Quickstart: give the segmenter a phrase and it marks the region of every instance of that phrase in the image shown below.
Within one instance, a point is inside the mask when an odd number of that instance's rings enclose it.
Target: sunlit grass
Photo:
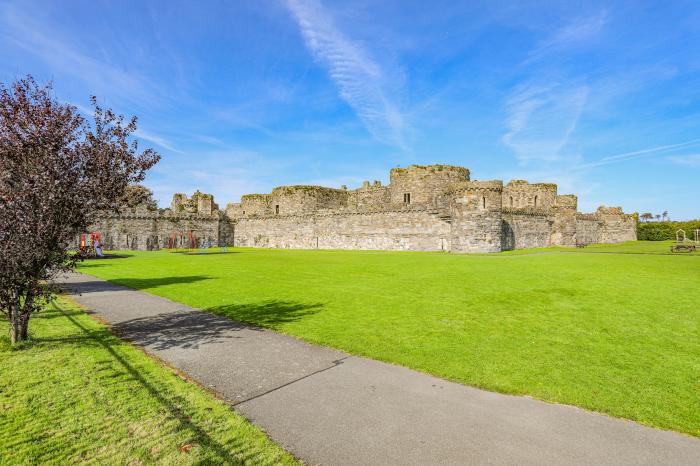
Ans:
[[[586,246],[581,248],[575,247],[562,247],[536,248],[505,251],[498,255],[511,255],[540,254],[553,252],[574,253],[605,253],[628,254],[646,254],[669,255],[700,255],[700,244],[697,245],[698,249],[694,252],[672,252],[670,247],[676,243],[676,241],[631,241],[617,244],[595,244]],[[685,244],[695,244],[687,240]]]
[[[526,394],[545,400],[571,404],[652,425],[700,436],[700,257],[665,255],[667,244],[630,243],[616,246],[592,246],[565,252],[536,250],[528,254],[463,255],[436,253],[238,249],[229,254],[188,255],[163,252],[137,252],[123,258],[86,262],[81,271],[236,319],[278,330],[313,342],[424,371],[459,382],[508,393]]]
[[[63,301],[38,315],[31,321],[32,340],[13,349],[8,343],[6,322],[0,324],[0,428],[0,465],[43,464],[293,464],[294,460],[256,428],[201,388],[183,379],[139,350],[113,336],[105,326],[99,324],[74,305]]]

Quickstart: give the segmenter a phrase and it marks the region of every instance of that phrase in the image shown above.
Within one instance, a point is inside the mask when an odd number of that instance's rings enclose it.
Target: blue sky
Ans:
[[[696,1],[651,2],[493,1],[478,2],[261,0],[253,1],[23,1],[0,1],[0,77],[5,83],[29,72],[41,81],[53,80],[57,97],[86,109],[91,93],[119,112],[139,116],[139,138],[164,156],[146,179],[162,205],[167,205],[173,192],[212,191],[221,206],[249,192],[267,192],[279,184],[317,184],[356,187],[365,179],[387,181],[389,168],[411,164],[449,163],[470,167],[473,179],[521,179],[559,183],[561,193],[577,193],[581,211],[592,211],[600,204],[624,206],[627,211],[668,211],[674,219],[700,218],[700,3]]]

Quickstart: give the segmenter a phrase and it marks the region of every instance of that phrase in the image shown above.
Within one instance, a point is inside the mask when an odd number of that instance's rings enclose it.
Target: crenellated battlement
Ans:
[[[451,185],[446,192],[454,194],[467,191],[491,191],[501,193],[503,189],[503,182],[499,180],[490,180],[488,181],[475,180],[471,181],[468,181]]]
[[[408,175],[423,176],[433,174],[445,174],[449,173],[459,177],[469,179],[470,173],[469,169],[459,166],[439,164],[434,164],[432,165],[411,165],[405,168],[398,167],[390,169],[390,178]]]

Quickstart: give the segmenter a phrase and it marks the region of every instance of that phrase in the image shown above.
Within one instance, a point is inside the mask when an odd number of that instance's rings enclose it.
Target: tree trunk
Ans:
[[[9,312],[9,326],[11,345],[28,339],[28,324],[31,312],[33,307],[34,294],[30,288],[23,300],[21,297],[22,292],[17,292],[11,293]]]
[[[19,333],[19,337],[20,341],[23,341],[28,340],[28,325],[30,317],[30,313],[26,313],[21,315],[19,325],[20,323]]]
[[[28,325],[33,307],[33,301],[35,295],[31,286],[27,292],[19,319],[20,328],[19,331],[19,336],[21,341],[24,341],[28,339]]]
[[[21,341],[21,331],[19,307],[16,303],[13,303],[10,308],[10,313],[9,317],[10,323],[10,340],[13,345],[19,341]]]

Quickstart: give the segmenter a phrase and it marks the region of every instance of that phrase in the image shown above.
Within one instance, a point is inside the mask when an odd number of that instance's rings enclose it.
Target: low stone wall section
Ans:
[[[595,244],[600,242],[601,232],[601,224],[595,215],[587,215],[578,215],[576,219],[576,242],[580,244]]]
[[[522,249],[533,248],[541,248],[551,246],[550,240],[552,233],[553,219],[545,212],[534,209],[520,210],[504,210],[502,218],[501,243],[502,250]]]
[[[190,216],[186,217],[150,215],[132,215],[128,215],[103,217],[94,225],[90,227],[90,231],[101,232],[101,243],[104,249],[111,250],[156,250],[168,247],[168,242],[172,234],[176,233],[179,247],[187,247],[190,230],[200,243],[209,242],[215,246],[219,244],[221,229],[229,222],[222,222],[218,215],[209,217]],[[184,241],[180,240],[180,233],[185,237]]]
[[[404,210],[369,213],[335,214],[307,216],[280,216],[264,218],[246,218],[238,220],[233,226],[234,246],[282,248],[328,249],[439,251],[449,249],[450,225],[427,210]]]

